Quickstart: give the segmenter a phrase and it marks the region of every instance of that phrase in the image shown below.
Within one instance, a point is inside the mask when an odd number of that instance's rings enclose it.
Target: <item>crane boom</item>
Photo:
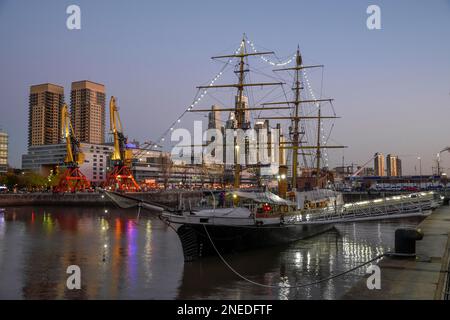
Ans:
[[[74,132],[70,119],[70,115],[66,104],[64,104],[61,110],[61,123],[62,135],[66,142],[66,154],[65,163],[68,165],[74,164],[79,165],[84,161],[84,155],[80,148],[80,144],[77,138],[75,137]]]
[[[74,159],[72,150],[70,134],[71,130],[71,126],[70,121],[68,109],[66,104],[64,104],[61,111],[61,121],[62,135],[65,139],[66,143],[66,153],[65,163],[73,163]]]
[[[110,110],[110,130],[113,136],[114,142],[114,149],[111,158],[113,165],[113,170],[109,173],[106,184],[112,189],[124,191],[137,191],[141,189],[136,182],[129,167],[131,166],[132,150],[127,149],[127,139],[123,133],[123,129],[118,110],[115,97],[111,96],[109,108]]]
[[[110,128],[113,135],[114,143],[114,150],[110,160],[117,161],[125,161],[123,153],[125,141],[122,130],[122,126],[115,99],[112,95],[110,102]]]
[[[79,169],[79,165],[84,162],[84,155],[81,150],[79,141],[76,137],[70,120],[70,116],[67,105],[65,103],[61,110],[61,132],[66,144],[66,156],[64,162],[65,166],[67,167],[64,173],[60,178],[57,190],[63,192],[71,192],[82,191],[90,188],[90,182]]]

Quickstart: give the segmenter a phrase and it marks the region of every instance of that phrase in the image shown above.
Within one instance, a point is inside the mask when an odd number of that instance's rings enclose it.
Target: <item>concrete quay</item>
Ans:
[[[107,196],[97,192],[89,193],[50,193],[34,193],[12,194],[0,194],[0,207],[16,206],[51,205],[78,206],[96,206],[103,207],[116,205]],[[177,205],[181,193],[184,203],[190,200],[194,202],[200,199],[202,195],[201,191],[167,190],[161,190],[163,191],[129,193],[130,196],[151,202],[158,203],[166,206],[173,207]]]
[[[370,274],[367,275],[345,294],[342,299],[371,300],[441,300],[449,298],[449,283],[450,239],[450,206],[443,206],[437,209],[418,226],[424,235],[423,239],[416,242],[417,258],[403,258],[385,257],[378,263],[381,273],[381,289],[375,289],[369,290],[367,286],[367,280]]]

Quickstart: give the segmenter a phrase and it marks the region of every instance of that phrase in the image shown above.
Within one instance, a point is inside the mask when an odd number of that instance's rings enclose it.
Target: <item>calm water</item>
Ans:
[[[8,209],[0,215],[0,299],[195,299],[200,298],[223,299],[338,299],[364,274],[365,268],[322,284],[300,289],[270,289],[258,287],[241,280],[228,270],[218,258],[213,257],[191,263],[183,263],[181,245],[175,232],[151,214],[144,215],[136,222],[136,210],[109,209],[106,213],[104,208],[22,207]],[[254,281],[276,285],[282,282],[290,285],[308,283],[348,269],[377,255],[393,248],[395,229],[401,226],[415,226],[420,221],[412,219],[392,222],[372,222],[341,225],[336,230],[286,246],[226,256],[229,263],[242,274]],[[80,266],[82,288],[78,290],[66,290],[67,267],[74,264]]]

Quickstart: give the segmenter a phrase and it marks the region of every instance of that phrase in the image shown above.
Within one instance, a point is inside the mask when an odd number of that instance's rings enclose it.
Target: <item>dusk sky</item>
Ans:
[[[333,130],[333,141],[349,146],[345,151],[345,162],[363,164],[376,152],[399,154],[403,161],[404,173],[414,173],[414,166],[418,166],[417,156],[422,156],[422,172],[430,173],[437,152],[450,145],[450,0],[416,1],[367,1],[363,0],[345,1],[194,1],[60,1],[36,1],[0,0],[0,127],[8,132],[10,139],[10,165],[19,167],[27,145],[28,99],[30,85],[49,82],[64,86],[66,102],[70,102],[70,82],[86,79],[105,84],[107,97],[118,96],[121,116],[127,135],[141,141],[158,138],[193,100],[197,85],[206,84],[220,69],[220,64],[211,61],[210,56],[232,52],[238,46],[244,32],[261,49],[274,50],[280,58],[291,55],[299,43],[306,63],[325,64],[323,96],[335,98],[334,106],[340,118]],[[66,9],[71,3],[81,7],[81,30],[67,30],[66,25]],[[366,9],[371,3],[381,7],[381,30],[368,30]],[[330,151],[330,167],[340,165],[343,151]],[[442,154],[442,165],[450,175],[450,153]]]

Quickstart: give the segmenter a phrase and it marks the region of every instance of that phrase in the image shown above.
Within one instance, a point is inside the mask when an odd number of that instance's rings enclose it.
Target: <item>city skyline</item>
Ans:
[[[28,96],[30,84],[51,82],[63,86],[68,103],[71,82],[81,78],[105,84],[107,101],[111,95],[117,96],[123,110],[121,114],[128,137],[140,140],[156,139],[191,102],[197,84],[207,82],[217,71],[219,65],[210,63],[209,56],[228,51],[237,45],[244,31],[259,46],[268,48],[284,58],[292,53],[298,42],[307,62],[325,64],[324,95],[336,98],[335,106],[342,119],[336,124],[333,134],[335,140],[350,147],[344,151],[330,152],[330,167],[340,166],[345,155],[345,162],[365,163],[376,151],[396,155],[403,160],[403,173],[413,173],[420,155],[423,173],[430,173],[436,153],[450,144],[445,130],[450,116],[450,46],[447,41],[450,24],[450,2],[442,0],[429,4],[401,1],[394,3],[378,1],[382,11],[382,29],[371,31],[365,28],[367,1],[349,1],[340,5],[321,1],[320,5],[287,1],[274,6],[287,17],[279,28],[280,18],[269,18],[269,13],[258,11],[259,7],[273,4],[261,2],[243,4],[243,11],[252,16],[260,13],[263,23],[244,19],[244,14],[232,7],[219,11],[217,5],[205,2],[189,4],[171,2],[162,4],[134,3],[125,9],[116,3],[78,1],[82,11],[82,30],[70,31],[65,26],[65,8],[71,3],[51,1],[38,4],[6,1],[0,3],[0,37],[9,45],[0,52],[1,79],[3,84],[0,91],[2,97],[0,126],[8,132],[10,142],[9,159],[11,166],[20,167],[20,156],[26,152]],[[282,11],[283,7],[298,8],[295,13],[303,19],[292,20],[294,13]],[[442,168],[450,168],[450,156],[442,155]],[[171,13],[169,21],[162,21],[160,13]],[[68,47],[55,47],[54,39]],[[181,31],[193,36],[180,37]],[[207,31],[204,26],[216,26]],[[239,21],[232,25],[232,17]],[[40,36],[49,33],[49,39]],[[195,10],[201,6],[201,13]]]

